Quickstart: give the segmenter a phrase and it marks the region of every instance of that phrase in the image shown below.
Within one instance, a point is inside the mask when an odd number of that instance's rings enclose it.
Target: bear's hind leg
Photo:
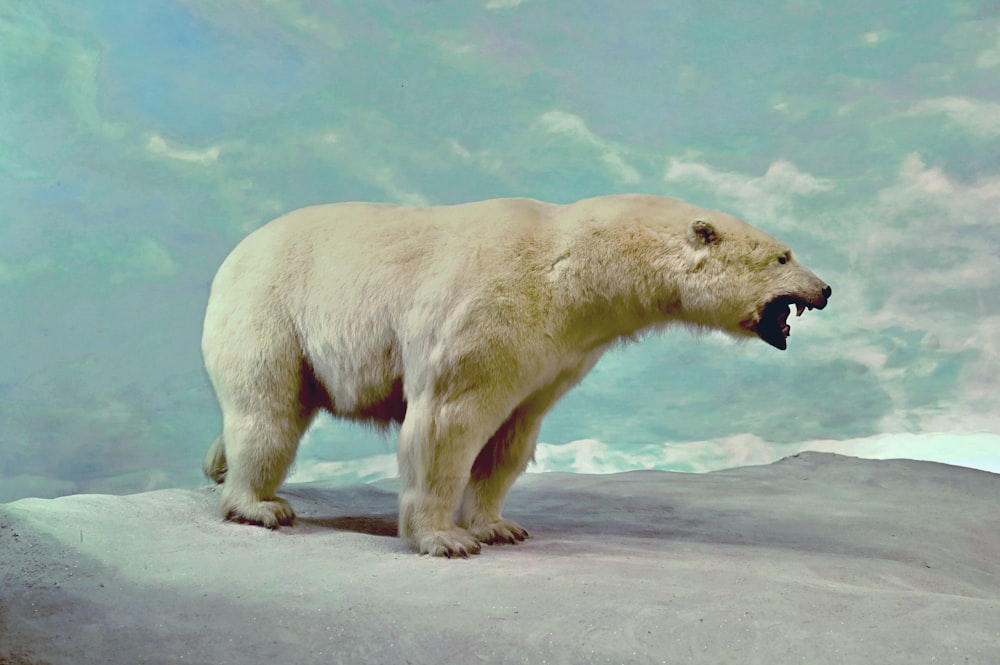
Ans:
[[[523,406],[516,410],[491,438],[474,462],[470,479],[464,494],[458,523],[465,528],[478,540],[487,544],[506,543],[514,544],[528,538],[528,532],[516,522],[502,518],[502,509],[507,492],[532,459],[541,422],[541,416],[534,416]]]
[[[271,411],[249,415],[224,414],[224,431],[222,437],[225,442],[224,458],[227,465],[219,510],[226,520],[274,528],[291,525],[294,521],[294,512],[289,503],[275,494],[294,459],[299,440],[310,422],[312,414],[304,415]]]

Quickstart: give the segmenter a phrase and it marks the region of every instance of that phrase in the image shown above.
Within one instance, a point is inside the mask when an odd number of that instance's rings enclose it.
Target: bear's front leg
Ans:
[[[481,548],[478,540],[466,530],[455,525],[454,517],[469,479],[472,464],[489,433],[489,426],[483,424],[481,410],[474,407],[470,398],[449,402],[440,399],[416,400],[410,403],[399,434],[398,453],[401,484],[399,498],[399,535],[420,553],[434,556],[463,557],[479,553]]]
[[[527,403],[519,407],[495,433],[475,459],[461,505],[458,523],[467,529],[478,541],[489,544],[506,543],[515,544],[528,538],[528,532],[516,522],[502,518],[502,511],[507,492],[532,459],[545,406]]]

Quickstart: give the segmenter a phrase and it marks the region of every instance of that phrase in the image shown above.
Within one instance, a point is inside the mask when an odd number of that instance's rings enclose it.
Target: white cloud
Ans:
[[[738,173],[719,171],[704,163],[671,159],[663,179],[668,182],[690,183],[713,192],[716,196],[737,206],[741,214],[754,219],[778,220],[790,210],[796,198],[803,197],[830,190],[834,187],[833,181],[802,172],[791,162],[781,160],[773,162],[764,175],[756,177]]]
[[[737,435],[717,440],[630,446],[587,439],[559,445],[539,443],[535,462],[527,471],[534,473],[559,471],[563,472],[605,474],[641,469],[706,472],[737,467],[768,464],[795,453],[807,451],[827,452],[871,459],[903,458],[937,462],[969,467],[1000,473],[1000,434],[958,431],[952,432],[882,434],[861,439],[816,441],[794,444],[771,443],[750,434]]]
[[[265,0],[264,4],[270,8],[289,25],[309,34],[323,34],[328,35],[331,26],[320,21],[314,16],[315,12],[303,7],[302,3],[285,0]]]
[[[455,139],[450,139],[446,142],[453,153],[465,161],[472,161],[473,155],[470,150],[469,150]]]
[[[221,148],[214,146],[200,150],[176,145],[169,142],[161,136],[154,134],[149,139],[147,143],[147,149],[153,153],[181,161],[208,164],[216,162],[220,156]]]
[[[690,466],[692,471],[701,472],[740,466],[767,464],[783,456],[782,451],[785,447],[781,444],[770,443],[752,434],[739,434],[712,441],[673,443],[667,445],[665,459],[666,468]]]
[[[528,467],[528,472],[546,472],[559,471],[579,473],[612,473],[624,470],[646,468],[657,468],[662,461],[663,451],[661,447],[648,446],[613,446],[594,439],[585,439],[557,445],[539,443],[536,450],[534,463]]]
[[[13,264],[0,259],[0,284],[20,282],[31,280],[36,276],[58,268],[60,264],[45,256],[37,255],[29,259]]]
[[[606,141],[592,132],[581,117],[564,111],[553,110],[544,113],[536,120],[536,125],[543,130],[553,134],[558,134],[566,136],[576,141],[597,149],[606,168],[623,183],[630,184],[641,181],[641,177],[637,170],[625,161],[623,156],[624,150],[610,141]]]
[[[321,480],[343,485],[357,483],[365,483],[398,476],[398,466],[395,454],[383,454],[354,460],[322,462],[308,459],[297,461],[287,481],[293,483],[303,483]]]
[[[445,144],[450,153],[463,161],[474,165],[486,172],[505,178],[510,175],[510,170],[505,164],[504,160],[494,152],[488,149],[474,150],[470,149],[453,138],[449,138]]]
[[[1000,372],[1000,328],[995,295],[1000,289],[1000,258],[995,251],[1000,241],[1000,231],[994,222],[1000,215],[1000,176],[965,183],[939,167],[927,165],[915,152],[903,158],[896,181],[879,192],[876,203],[837,214],[864,221],[845,245],[849,254],[850,270],[844,272],[834,286],[838,320],[844,322],[842,354],[865,365],[875,374],[896,405],[882,425],[886,430],[919,428],[928,431],[981,429],[988,431],[1000,429],[1000,415],[995,402],[995,378]],[[913,354],[907,362],[888,363],[886,348]],[[937,396],[912,405],[913,390],[937,392]],[[951,377],[946,386],[933,387],[935,371]],[[916,334],[921,347],[913,349]]]
[[[234,21],[234,8],[223,3],[203,2],[199,0],[180,0],[188,9],[202,20],[211,22],[223,27],[228,34],[236,34],[247,40],[259,39],[263,31],[279,30],[287,34],[304,37],[314,43],[322,44],[323,49],[342,49],[347,42],[342,32],[341,20],[316,10],[312,3],[301,0],[267,0],[255,3],[253,11],[236,10],[239,19]]]
[[[405,205],[422,206],[428,205],[429,201],[422,193],[414,191],[409,191],[399,184],[395,174],[391,168],[387,167],[384,167],[371,170],[371,175],[373,179],[389,196],[394,201]]]
[[[928,168],[918,153],[912,153],[905,158],[900,171],[900,181],[905,189],[910,190],[916,189],[923,193],[935,195],[940,194],[950,194],[954,192],[955,187],[941,169]]]
[[[639,182],[641,178],[637,170],[630,165],[615,151],[607,151],[602,155],[602,159],[605,165],[611,172],[615,174],[620,181],[627,184],[631,184]]]
[[[929,167],[918,153],[911,153],[905,157],[896,182],[878,193],[879,204],[890,214],[901,215],[906,214],[906,223],[911,224],[931,224],[940,232],[945,233],[955,225],[980,224],[1000,212],[1000,177],[985,178],[971,184],[963,183],[954,179],[938,167]],[[969,249],[974,251],[981,248],[976,238],[968,238]],[[912,233],[899,240],[921,240]],[[939,214],[929,215],[927,206],[933,206]],[[915,209],[923,213],[916,217],[911,214]],[[931,241],[938,242],[940,236],[930,236]]]
[[[515,8],[521,5],[526,0],[489,0],[484,7],[489,10],[498,10]]]
[[[112,283],[130,283],[138,280],[168,278],[178,274],[181,266],[173,257],[167,247],[152,237],[135,239],[126,245],[110,251],[100,243],[91,241],[72,243],[68,252],[60,261],[41,254],[15,263],[0,260],[0,284],[26,283],[48,273],[57,273],[66,270],[66,266],[77,262],[91,267],[99,263]]]
[[[953,125],[978,137],[987,138],[993,138],[1000,137],[1000,103],[991,102],[965,97],[951,96],[924,100],[918,103],[908,110],[907,115],[929,115],[942,114],[946,116]]]
[[[118,270],[112,273],[110,280],[114,283],[132,282],[137,278],[160,278],[173,276],[179,272],[180,267],[163,244],[152,238],[144,238],[135,243],[130,252],[122,256],[118,261]]]
[[[869,46],[873,46],[881,44],[888,40],[893,35],[887,30],[882,29],[880,30],[874,30],[863,34],[860,41],[864,45]]]
[[[998,27],[996,37],[996,44],[992,47],[982,50],[977,56],[975,62],[977,66],[982,69],[990,69],[1000,65],[1000,29]]]
[[[1000,473],[1000,434],[981,432],[956,431],[952,432],[894,433],[849,440],[820,440],[794,444],[771,443],[749,433],[716,440],[640,445],[611,444],[593,439],[583,439],[564,444],[538,443],[534,463],[527,468],[529,473],[563,472],[597,474],[608,474],[634,470],[663,470],[701,473],[738,467],[769,464],[793,454],[806,451],[826,452],[869,459],[911,459],[951,464]],[[396,454],[381,454],[356,460],[319,462],[306,459],[297,462],[287,482],[298,483],[321,481],[342,485],[371,482],[399,476]]]
[[[799,451],[809,451],[830,452],[872,459],[891,459],[898,458],[930,461],[974,468],[1000,473],[1000,435],[991,433],[965,433],[942,432],[938,433],[909,433],[887,434],[861,439],[842,441],[811,442],[800,446]]]
[[[768,443],[752,435],[738,435],[710,441],[636,445],[610,444],[593,439],[585,439],[559,445],[540,443],[536,451],[535,463],[528,467],[529,472],[548,472],[555,471],[602,474],[639,469],[678,470],[701,472],[746,465],[765,464],[780,458],[782,449],[787,450],[788,445]]]

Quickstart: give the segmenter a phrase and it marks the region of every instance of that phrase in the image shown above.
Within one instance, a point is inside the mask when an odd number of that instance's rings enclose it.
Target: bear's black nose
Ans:
[[[827,298],[831,297],[832,292],[832,288],[828,285],[822,291],[823,295]]]

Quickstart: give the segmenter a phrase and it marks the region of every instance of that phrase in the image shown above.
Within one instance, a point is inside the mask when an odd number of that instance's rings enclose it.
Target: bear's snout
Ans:
[[[828,303],[829,298],[832,294],[832,287],[824,283],[820,291],[821,294],[821,298],[808,303],[808,309],[824,309]],[[798,315],[802,315],[800,311]]]

